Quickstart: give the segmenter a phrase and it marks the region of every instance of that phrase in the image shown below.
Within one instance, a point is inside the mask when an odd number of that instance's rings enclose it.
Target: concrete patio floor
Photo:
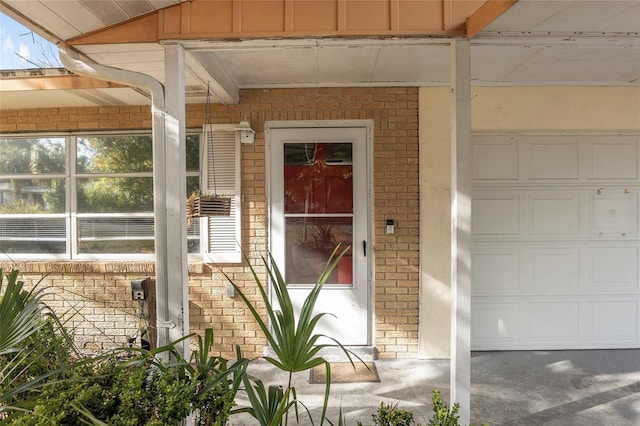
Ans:
[[[640,350],[627,350],[527,351],[473,352],[472,357],[472,399],[471,416],[472,422],[493,425],[535,426],[542,425],[565,426],[577,425],[620,426],[640,425]],[[336,425],[340,406],[348,424],[355,426],[358,420],[367,426],[372,423],[372,415],[382,402],[413,412],[416,423],[426,425],[431,417],[431,397],[433,389],[439,389],[443,400],[449,402],[449,362],[445,360],[430,360],[401,359],[375,361],[380,378],[379,383],[332,383],[329,417]],[[317,425],[324,389],[324,384],[309,384],[309,372],[295,374],[294,383],[300,399],[310,410]],[[263,380],[265,384],[286,384],[286,377],[262,360],[251,366],[250,373]],[[230,418],[233,425],[252,425],[257,423],[251,418],[243,415]],[[312,424],[303,418],[300,424]]]

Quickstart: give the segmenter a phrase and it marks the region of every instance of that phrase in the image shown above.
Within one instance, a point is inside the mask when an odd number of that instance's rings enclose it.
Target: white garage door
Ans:
[[[639,224],[639,170],[640,136],[480,136],[473,139],[472,345],[474,350],[527,349],[620,348],[640,347]]]

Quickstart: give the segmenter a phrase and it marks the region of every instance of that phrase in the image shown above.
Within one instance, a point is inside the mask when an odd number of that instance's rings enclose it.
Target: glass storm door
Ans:
[[[316,306],[316,313],[329,312],[319,324],[318,332],[335,338],[345,345],[367,345],[369,341],[367,236],[368,220],[367,155],[367,128],[357,128],[322,128],[272,129],[270,137],[270,209],[271,251],[284,276],[295,307],[298,312],[336,246],[349,249],[332,273],[323,288]]]

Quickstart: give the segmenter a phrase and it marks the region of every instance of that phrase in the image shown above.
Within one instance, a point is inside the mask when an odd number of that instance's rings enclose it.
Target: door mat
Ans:
[[[380,382],[379,376],[374,362],[369,362],[363,363],[356,360],[353,365],[349,362],[342,362],[330,363],[331,371],[331,383],[355,383]],[[310,373],[309,383],[314,384],[326,383],[326,366],[323,364],[312,369]]]

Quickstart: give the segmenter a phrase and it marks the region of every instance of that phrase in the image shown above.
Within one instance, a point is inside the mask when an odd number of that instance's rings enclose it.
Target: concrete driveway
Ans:
[[[487,421],[494,425],[554,425],[558,426],[579,425],[583,426],[596,425],[640,425],[640,350],[584,350],[579,351],[487,352],[474,353],[472,360],[472,418],[476,421]]]
[[[472,422],[495,425],[613,426],[640,425],[640,350],[530,351],[474,352],[472,356]],[[347,425],[355,425],[360,420],[365,426],[372,423],[372,415],[380,403],[395,404],[399,407],[413,412],[416,423],[427,424],[431,416],[431,397],[433,389],[439,389],[445,402],[449,402],[449,361],[400,359],[396,360],[375,360],[381,382],[373,383],[335,383],[331,385],[330,417],[336,425],[340,408],[347,419]],[[325,387],[321,384],[309,384],[309,373],[299,373],[293,377],[299,398],[310,410],[317,425]],[[278,383],[286,385],[286,375],[280,373],[261,360],[252,366],[250,372],[267,384]],[[233,425],[252,425],[256,422],[248,417],[234,416],[231,420]],[[312,424],[307,419],[299,424]]]

